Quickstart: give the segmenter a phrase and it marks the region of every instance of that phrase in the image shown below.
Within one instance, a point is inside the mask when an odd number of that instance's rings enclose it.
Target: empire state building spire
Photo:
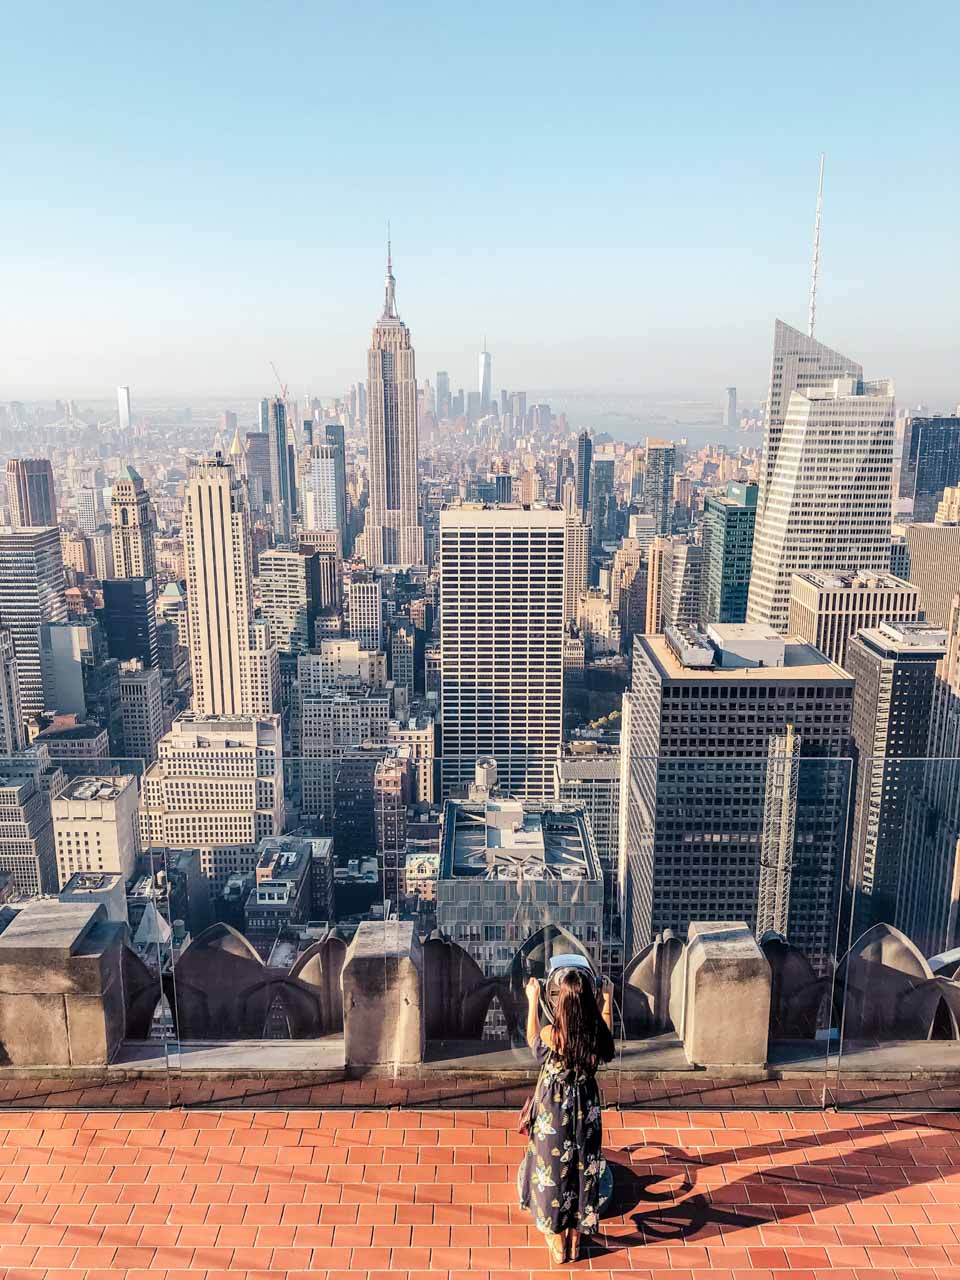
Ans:
[[[396,283],[392,267],[392,248],[388,227],[387,254],[387,268],[385,288],[385,299],[384,308],[381,320],[399,320],[396,308],[395,293]]]
[[[408,327],[400,320],[396,306],[391,243],[388,230],[385,297],[383,312],[375,325],[368,354],[367,409],[369,477],[370,492],[362,544],[364,558],[369,566],[418,566],[424,563],[423,532],[420,521],[418,471],[418,410],[414,352]]]

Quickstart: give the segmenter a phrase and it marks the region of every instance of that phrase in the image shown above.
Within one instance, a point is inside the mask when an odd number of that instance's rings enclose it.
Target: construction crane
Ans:
[[[281,397],[285,403],[288,396],[288,384],[284,384],[273,361],[269,361],[270,366],[276,378],[281,390]]]

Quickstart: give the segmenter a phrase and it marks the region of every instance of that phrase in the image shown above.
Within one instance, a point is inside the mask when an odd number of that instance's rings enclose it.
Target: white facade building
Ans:
[[[836,378],[848,377],[856,379],[862,378],[863,366],[778,319],[775,324],[774,343],[764,431],[758,499],[758,520],[762,513],[776,465],[785,417],[794,391],[831,385]]]
[[[258,559],[258,576],[257,585],[262,616],[269,622],[271,636],[279,652],[304,653],[311,647],[312,613],[316,608],[316,602],[312,597],[310,575],[311,559],[298,551],[275,549],[261,552]]]
[[[351,638],[357,641],[364,650],[383,650],[383,610],[382,587],[378,578],[354,577],[350,584],[348,598],[349,620],[349,633]]]
[[[101,489],[91,486],[85,486],[78,489],[75,494],[75,509],[78,526],[81,532],[89,534],[100,528],[105,519],[105,511]]]
[[[311,445],[302,481],[303,493],[302,500],[301,523],[307,529],[340,531],[338,513],[338,463],[339,451],[336,445],[324,443]]]
[[[589,586],[592,537],[592,527],[589,517],[584,521],[580,517],[578,512],[566,515],[565,526],[564,572],[564,623],[576,622],[580,596],[588,590]]]
[[[137,778],[132,775],[75,777],[51,802],[54,840],[59,889],[63,888],[76,872],[103,872],[119,874],[128,883],[134,878],[139,847]]]
[[[302,696],[316,694],[335,685],[366,685],[381,688],[386,684],[386,656],[383,652],[363,650],[356,639],[329,638],[320,641],[314,652],[300,656],[298,660],[298,682]]]
[[[221,889],[231,874],[252,875],[257,859],[257,846],[264,837],[282,834],[285,823],[283,762],[280,718],[276,714],[265,718],[192,714],[181,716],[158,744],[158,758],[143,777],[141,812],[141,841],[144,849],[199,849],[201,869],[214,890]]]
[[[132,422],[131,396],[129,386],[119,386],[117,390],[119,431],[123,433],[129,432]]]
[[[254,627],[252,592],[252,555],[245,489],[230,464],[219,455],[194,465],[188,484],[183,521],[194,711],[201,714],[235,716],[271,714],[276,709],[279,687],[278,658],[267,629]]]
[[[520,796],[543,797],[552,794],[553,764],[563,731],[565,514],[560,508],[470,504],[440,511],[441,617],[441,700],[444,730],[442,780],[444,796],[466,787],[473,778],[476,761],[484,756],[497,759],[503,790]]]
[[[887,572],[890,560],[894,426],[893,385],[887,382],[863,383],[849,377],[792,393],[779,434],[776,460],[767,483],[765,502],[756,529],[747,615],[747,622],[767,623],[783,633],[787,628],[792,574],[814,570]]]
[[[301,741],[302,807],[304,813],[317,817],[324,834],[331,834],[333,821],[334,786],[340,762],[346,751],[365,743],[386,744],[391,711],[390,691],[362,686],[333,688],[301,698]]]

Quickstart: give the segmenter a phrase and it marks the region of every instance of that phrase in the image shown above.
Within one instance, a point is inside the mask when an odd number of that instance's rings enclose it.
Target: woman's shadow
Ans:
[[[702,1239],[809,1214],[823,1208],[923,1184],[942,1176],[938,1161],[946,1152],[935,1149],[941,1145],[958,1146],[957,1127],[943,1117],[913,1116],[901,1120],[889,1118],[855,1128],[856,1139],[865,1146],[853,1159],[844,1151],[831,1151],[832,1145],[850,1142],[850,1129],[802,1133],[699,1155],[656,1142],[645,1142],[614,1150],[606,1156],[613,1175],[613,1192],[600,1213],[609,1230],[592,1237],[591,1253],[595,1255],[641,1245],[679,1243],[695,1237]],[[698,1192],[696,1171],[710,1169],[727,1164],[743,1175]],[[756,1161],[796,1150],[797,1163],[756,1168]],[[915,1134],[918,1124],[931,1131],[926,1142]],[[631,1158],[638,1152],[649,1152],[638,1169]],[[909,1131],[900,1142],[894,1139],[901,1128]],[[883,1138],[882,1145],[871,1145],[870,1138]],[[926,1162],[922,1164],[917,1151],[925,1152]],[[944,1131],[938,1140],[932,1139],[937,1130]]]
[[[612,1244],[619,1248],[659,1242],[679,1242],[700,1234],[711,1228],[728,1230],[762,1225],[768,1219],[725,1209],[712,1203],[705,1194],[696,1192],[696,1171],[689,1153],[657,1143],[655,1148],[645,1143],[619,1149],[606,1159],[613,1176],[612,1193],[601,1211],[601,1220],[632,1220],[635,1230],[632,1234],[616,1234],[607,1245],[602,1232],[592,1238],[591,1253],[596,1256],[613,1251]],[[658,1162],[676,1161],[676,1172],[638,1172],[629,1158],[636,1150],[656,1150]]]

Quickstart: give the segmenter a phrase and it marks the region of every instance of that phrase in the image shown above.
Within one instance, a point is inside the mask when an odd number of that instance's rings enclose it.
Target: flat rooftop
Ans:
[[[444,806],[441,879],[533,880],[578,880],[599,879],[600,875],[582,809],[503,799],[476,802],[451,800]]]
[[[174,720],[171,730],[160,741],[165,744],[189,744],[188,750],[206,745],[204,739],[214,739],[217,748],[236,746],[248,749],[254,737],[258,745],[276,745],[279,741],[279,715],[261,717],[251,716],[205,715],[186,711]]]
[[[266,837],[259,843],[256,870],[259,875],[269,870],[271,874],[269,878],[269,883],[290,878],[297,878],[312,859],[312,845],[308,840],[295,837],[281,837]]]
[[[561,756],[558,756],[555,768],[556,776],[562,780],[609,780],[618,778],[621,764],[621,755],[619,746],[591,741],[568,745]]]
[[[863,628],[858,632],[857,639],[875,648],[898,653],[936,654],[941,657],[946,649],[948,641],[948,631],[926,622],[890,623],[884,622],[875,628]]]
[[[98,892],[107,890],[115,886],[122,878],[120,873],[80,871],[73,874],[65,884],[59,895],[62,901],[64,895],[68,895],[77,892]]]
[[[47,743],[55,741],[92,740],[107,736],[107,729],[93,723],[83,723],[74,725],[56,726],[43,730],[34,741],[42,743]]]
[[[730,683],[756,682],[760,683],[810,681],[833,681],[852,684],[852,678],[838,665],[828,660],[816,648],[797,637],[785,637],[783,666],[712,668],[686,667],[678,660],[662,635],[644,635],[636,639],[665,680]]]
[[[133,775],[96,776],[88,775],[71,779],[56,800],[108,801],[117,799],[135,780]]]
[[[907,590],[916,592],[917,588],[914,584],[888,573],[876,572],[853,572],[843,573],[820,571],[805,571],[792,574],[793,578],[809,584],[820,590]]]

